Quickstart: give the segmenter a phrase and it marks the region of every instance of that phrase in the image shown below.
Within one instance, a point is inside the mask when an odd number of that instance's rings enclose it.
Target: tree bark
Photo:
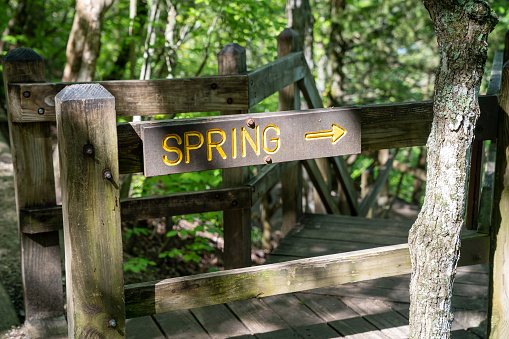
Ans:
[[[487,53],[487,37],[498,21],[494,13],[485,1],[435,0],[423,0],[425,5],[433,21],[439,47],[440,63],[435,84],[434,117],[432,128],[428,141],[428,180],[423,208],[409,234],[409,244],[412,263],[412,276],[410,286],[410,338],[449,338],[452,320],[451,301],[453,282],[459,257],[460,239],[460,231],[463,223],[466,198],[466,188],[469,166],[469,154],[474,136],[475,124],[480,113],[477,97],[476,87],[480,84]]]
[[[73,24],[68,42],[66,54],[67,60],[64,71],[63,82],[92,81],[94,77],[97,60],[100,52],[101,42],[101,34],[103,26],[104,14],[112,4],[113,0],[76,0],[76,11]]]

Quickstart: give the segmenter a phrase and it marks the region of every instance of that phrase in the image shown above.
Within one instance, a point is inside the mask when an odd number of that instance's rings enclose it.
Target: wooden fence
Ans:
[[[64,321],[64,304],[59,238],[59,229],[64,231],[68,331],[70,337],[85,337],[93,333],[111,337],[125,337],[125,319],[184,309],[409,273],[411,268],[407,244],[398,245],[261,266],[250,268],[251,207],[283,178],[283,232],[294,226],[302,210],[299,185],[302,163],[317,189],[328,213],[339,214],[338,206],[331,198],[316,160],[307,160],[265,165],[255,178],[247,180],[245,169],[236,168],[224,170],[224,188],[151,197],[119,199],[119,174],[143,172],[142,126],[156,122],[116,123],[116,117],[143,116],[182,112],[220,111],[223,115],[241,114],[275,92],[280,92],[280,110],[294,109],[301,90],[309,107],[319,109],[322,102],[302,52],[293,50],[295,33],[287,28],[278,38],[278,60],[249,72],[245,68],[245,49],[235,44],[227,45],[218,56],[220,76],[180,79],[133,81],[112,81],[78,84],[44,83],[44,65],[41,57],[30,49],[15,49],[3,58],[4,79],[8,99],[10,131],[21,242],[26,320],[36,337],[45,331],[50,332]],[[225,271],[123,286],[121,219],[129,220],[224,210],[225,254]],[[361,117],[361,150],[375,150],[425,145],[433,119],[432,101],[326,109],[316,112],[353,112]],[[495,202],[500,200],[506,163],[503,158],[508,144],[507,124],[497,124],[497,113],[505,120],[509,111],[509,63],[502,70],[503,52],[496,55],[489,93],[479,97],[482,114],[476,129],[476,141],[495,140],[499,135],[495,179]],[[501,255],[507,256],[507,229],[506,218],[495,204],[494,217],[496,233],[482,233],[463,240],[460,265],[492,262],[492,329],[509,317],[503,310],[506,296],[501,291],[504,272],[508,274]],[[377,183],[360,204],[342,156],[328,159],[346,194],[349,204],[356,215],[365,216],[382,186]],[[50,127],[56,120],[57,124],[63,206],[56,206]],[[377,177],[384,182],[394,162],[390,159]],[[469,195],[469,211],[479,203],[478,191]],[[472,182],[480,182],[481,165],[471,173]]]

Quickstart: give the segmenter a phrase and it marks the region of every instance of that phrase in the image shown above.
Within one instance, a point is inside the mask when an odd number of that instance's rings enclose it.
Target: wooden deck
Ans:
[[[128,320],[127,327],[127,338],[183,338],[317,338],[409,338],[408,318],[409,308],[409,275],[397,276],[295,293],[242,301]],[[298,226],[281,243],[269,259],[269,263],[308,257],[396,244],[406,242],[408,231],[413,221],[379,220],[367,223],[360,218],[325,215],[305,215]],[[452,338],[485,338],[488,283],[487,264],[459,268],[454,289],[453,306],[455,310]]]

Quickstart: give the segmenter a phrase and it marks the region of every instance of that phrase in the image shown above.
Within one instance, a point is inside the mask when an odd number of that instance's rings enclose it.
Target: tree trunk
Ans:
[[[101,41],[101,35],[103,24],[104,14],[112,4],[113,0],[76,0],[76,11],[73,24],[69,38],[66,54],[67,60],[64,71],[63,82],[92,81],[94,77],[97,59],[100,53]]]
[[[435,84],[434,117],[432,128],[428,141],[428,180],[423,208],[409,235],[409,242],[412,265],[412,277],[410,285],[410,338],[449,338],[453,316],[451,312],[451,301],[453,282],[459,257],[460,239],[460,230],[463,223],[466,197],[466,187],[469,165],[469,154],[474,135],[474,128],[480,112],[477,97],[476,87],[480,84],[487,53],[487,37],[497,23],[496,15],[485,1],[433,0],[423,0],[424,4],[428,10],[433,21],[439,47],[440,63]]]

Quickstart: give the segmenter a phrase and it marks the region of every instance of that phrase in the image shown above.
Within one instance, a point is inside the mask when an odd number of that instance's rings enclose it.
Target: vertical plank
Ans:
[[[467,230],[471,230],[476,229],[479,209],[479,205],[482,168],[482,159],[484,151],[483,141],[475,140],[472,144],[468,189],[467,198],[467,209],[466,213],[465,226]]]
[[[115,98],[99,84],[84,84],[68,86],[55,96],[59,153],[61,172],[62,194],[62,205],[66,256],[65,261],[66,273],[69,338],[97,337],[125,338],[125,316],[123,270],[119,198],[119,175],[116,124]]]
[[[282,194],[283,198],[282,209],[282,235],[284,236],[295,226],[298,219],[302,213],[302,167],[298,165],[286,172],[282,179]],[[297,51],[298,47],[298,36],[296,32],[289,28],[285,28],[281,34],[277,38],[277,42],[278,58],[281,58],[293,52]],[[299,109],[300,105],[298,88],[293,84],[286,87],[279,92],[279,111]]]
[[[250,208],[223,211],[224,243],[224,263],[225,269],[230,269],[251,266],[251,212]],[[218,55],[218,70],[220,75],[232,75],[246,72],[246,53],[245,49],[236,43],[230,43],[223,48]],[[223,187],[233,187],[242,185],[247,181],[248,175],[248,167],[239,167],[237,168],[225,169],[222,171],[223,181]],[[220,115],[229,115],[246,113],[243,111],[222,111]]]
[[[502,82],[500,102],[500,107],[495,175],[492,223],[491,237],[490,280],[489,296],[488,319],[488,337],[493,338],[509,338],[509,332],[509,293],[509,182],[508,178],[509,168],[509,155],[508,151],[509,145],[509,63],[506,63],[503,68],[502,75]],[[506,52],[509,47],[506,45]]]
[[[21,124],[12,122],[12,116],[20,112],[20,93],[6,93],[8,103],[11,152],[13,161],[16,201],[19,227],[19,209],[30,207],[47,207],[56,205],[52,155],[52,149],[49,123],[33,123]],[[49,318],[63,316],[64,310],[61,263],[58,232],[51,232],[29,235],[20,233],[23,287],[24,291],[26,322]],[[12,50],[3,57],[4,86],[8,92],[8,83],[19,82],[45,82],[44,62],[40,56],[31,49],[22,48]]]

